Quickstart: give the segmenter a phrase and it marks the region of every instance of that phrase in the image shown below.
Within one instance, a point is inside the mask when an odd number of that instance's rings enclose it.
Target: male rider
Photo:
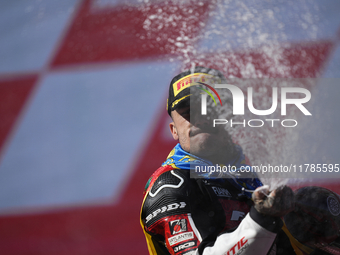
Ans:
[[[226,83],[225,77],[217,70],[197,66],[195,69],[186,71],[173,78],[170,84],[167,110],[172,119],[170,130],[173,138],[179,142],[170,153],[167,159],[163,164],[151,177],[146,186],[143,204],[141,212],[141,222],[147,241],[149,254],[201,254],[205,255],[216,254],[234,255],[239,254],[249,254],[260,255],[275,251],[274,242],[282,226],[282,222],[280,218],[293,209],[293,193],[291,189],[285,186],[272,191],[262,185],[259,179],[254,175],[250,178],[244,178],[236,173],[223,173],[217,177],[206,172],[191,179],[190,172],[210,166],[232,166],[235,170],[248,165],[241,147],[233,143],[231,137],[225,129],[212,126],[211,120],[192,110],[194,106],[194,90],[201,86]]]

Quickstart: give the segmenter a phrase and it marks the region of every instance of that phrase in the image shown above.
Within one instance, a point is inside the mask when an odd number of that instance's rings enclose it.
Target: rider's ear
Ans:
[[[169,125],[171,133],[174,139],[177,140],[179,139],[178,136],[177,130],[174,122],[171,122]]]

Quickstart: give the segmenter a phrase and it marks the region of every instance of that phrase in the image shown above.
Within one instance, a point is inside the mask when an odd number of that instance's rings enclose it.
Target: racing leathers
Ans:
[[[254,190],[263,184],[256,178],[250,178],[244,179],[233,176],[229,178],[212,178],[210,173],[205,172],[199,177],[191,178],[190,173],[197,166],[208,166],[212,164],[185,151],[177,144],[164,163],[151,177],[146,186],[141,213],[141,224],[145,234],[150,254],[181,254],[185,255],[194,254],[210,255],[215,254],[233,255],[240,254],[275,254],[273,246],[277,233],[282,228],[282,222],[280,218],[265,216],[257,212],[252,204],[251,195],[248,191]],[[231,165],[238,169],[242,166],[247,166],[246,161],[241,148],[237,146],[237,156],[232,162],[228,162],[224,165]]]

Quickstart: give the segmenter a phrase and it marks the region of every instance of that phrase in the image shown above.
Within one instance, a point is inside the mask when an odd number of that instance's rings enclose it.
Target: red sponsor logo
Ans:
[[[187,224],[186,219],[180,219],[172,221],[169,223],[171,234],[174,235],[178,233],[187,231]]]
[[[227,255],[235,255],[237,251],[238,251],[246,244],[248,240],[244,240],[245,238],[244,236],[241,240],[240,238],[240,242],[239,240],[227,253],[224,254]]]

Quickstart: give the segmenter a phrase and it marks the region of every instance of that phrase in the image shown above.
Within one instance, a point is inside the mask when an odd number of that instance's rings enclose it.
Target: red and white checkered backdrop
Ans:
[[[146,244],[139,223],[139,213],[144,185],[151,174],[161,163],[175,144],[168,130],[169,120],[165,109],[169,80],[183,68],[190,68],[193,63],[218,68],[228,77],[249,78],[340,78],[340,2],[336,0],[259,1],[187,0],[18,0],[0,2],[0,254],[127,254],[147,254]],[[306,130],[294,131],[306,141],[302,154],[313,155],[328,163],[339,163],[339,96],[340,88],[336,85],[317,84],[311,89],[314,109],[322,106],[327,111],[313,116],[321,125],[307,127],[310,131],[304,136]],[[340,193],[336,178],[334,182],[318,183]]]

